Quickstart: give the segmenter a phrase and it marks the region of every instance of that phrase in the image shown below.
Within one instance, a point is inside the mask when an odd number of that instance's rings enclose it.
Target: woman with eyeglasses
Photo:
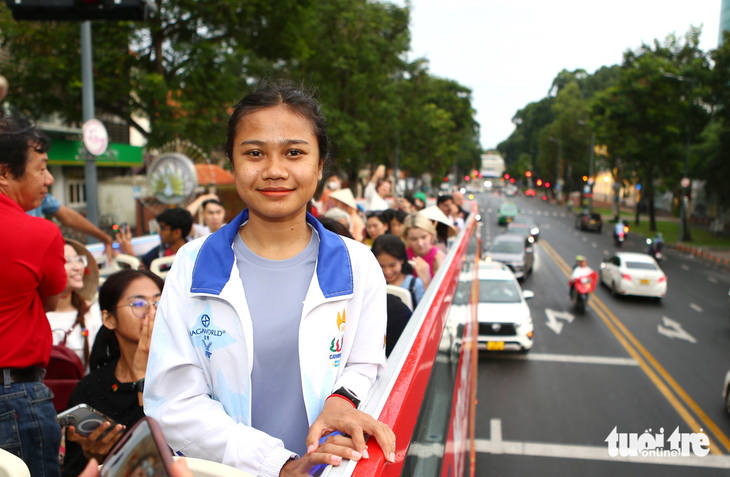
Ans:
[[[80,243],[66,239],[64,249],[67,284],[65,290],[60,294],[58,306],[55,311],[46,313],[52,330],[54,345],[64,344],[78,355],[85,370],[89,370],[89,361],[90,349],[98,332],[102,325],[101,313],[98,303],[92,303],[98,284],[98,273],[93,273],[94,267],[98,268],[94,259]]]
[[[150,346],[150,341],[156,313],[164,282],[156,275],[146,270],[123,270],[107,278],[99,293],[99,304],[102,314],[103,326],[97,334],[89,359],[91,373],[82,379],[69,400],[69,408],[82,403],[87,404],[118,423],[103,437],[99,438],[111,426],[108,421],[87,437],[77,434],[73,426],[68,427],[66,453],[63,476],[78,476],[92,457],[101,462],[128,427],[133,425],[144,416],[142,394]]]

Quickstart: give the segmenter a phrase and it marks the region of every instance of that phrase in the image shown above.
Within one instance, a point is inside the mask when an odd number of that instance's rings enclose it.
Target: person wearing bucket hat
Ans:
[[[89,365],[89,354],[95,338],[102,325],[101,312],[98,305],[95,301],[98,287],[99,273],[97,264],[94,258],[82,244],[77,241],[66,239],[64,249],[64,253],[66,261],[67,284],[59,299],[59,303],[55,311],[46,313],[53,333],[53,344],[58,345],[62,343],[77,354],[87,370]]]
[[[362,242],[364,239],[365,223],[359,213],[359,209],[352,192],[349,188],[334,191],[329,194],[329,199],[333,199],[336,207],[350,214],[350,232],[355,240]]]
[[[414,208],[418,211],[422,210],[426,207],[427,201],[427,195],[423,192],[416,192],[413,194],[414,200]]]

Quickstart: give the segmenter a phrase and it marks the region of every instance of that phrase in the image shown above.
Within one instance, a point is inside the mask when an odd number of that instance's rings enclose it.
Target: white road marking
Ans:
[[[688,271],[690,270],[690,267],[688,265],[684,264],[682,264],[681,267],[683,270]]]
[[[492,208],[488,208],[487,211],[488,213],[492,213],[493,211],[493,209]]]
[[[603,254],[607,256],[610,255],[609,251],[607,250],[603,250]]]
[[[592,242],[591,245],[594,249],[595,248],[597,247],[597,244],[594,242]]]
[[[582,240],[585,242],[587,242],[587,237],[583,236],[585,237],[582,237]]]
[[[445,446],[440,443],[435,443],[427,444],[416,442],[414,442],[409,446],[408,453],[409,456],[413,456],[424,459],[432,457],[443,457],[444,453]]]
[[[575,317],[571,314],[567,312],[561,312],[555,311],[551,309],[545,309],[545,313],[548,320],[546,323],[547,326],[557,334],[561,334],[563,323],[559,322],[558,319],[562,319],[568,322],[568,323],[572,323]]]
[[[560,216],[562,217],[566,217],[567,216],[566,213],[561,213]]]
[[[541,215],[543,213],[539,210],[538,210],[534,213],[537,215]]]
[[[691,308],[698,312],[703,312],[703,308],[698,305],[694,303],[691,303],[689,304],[690,308]]]
[[[691,343],[697,343],[697,340],[686,331],[683,329],[681,324],[663,315],[662,319],[665,326],[658,325],[658,332],[663,335],[673,339],[675,338],[685,340]]]
[[[474,439],[475,452],[498,454],[504,454],[578,459],[603,461],[671,465],[694,467],[717,468],[730,469],[730,455],[708,455],[703,457],[693,456],[679,456],[675,457],[667,456],[622,456],[610,457],[607,445],[603,446],[572,445],[566,444],[552,444],[532,442],[508,441],[502,440],[501,419],[490,419],[490,439]]]
[[[558,217],[558,213],[557,212],[553,212],[553,214],[551,214],[555,217]]]
[[[626,366],[639,366],[638,362],[632,358],[609,357],[599,356],[573,355],[569,355],[546,353],[535,353],[531,352],[526,354],[495,354],[493,357],[500,359],[505,359],[524,360],[537,361],[558,362],[569,363],[592,364],[617,365]]]
[[[718,283],[718,281],[715,277],[711,276],[708,276],[708,281],[709,281],[713,283]]]
[[[580,234],[578,232],[574,232],[574,235],[577,236]]]

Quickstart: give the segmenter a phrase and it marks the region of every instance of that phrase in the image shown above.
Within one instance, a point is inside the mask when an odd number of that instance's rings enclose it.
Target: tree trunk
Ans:
[[[656,231],[655,210],[655,203],[653,177],[653,167],[650,166],[646,181],[647,191],[649,195],[648,197],[649,215],[649,221],[650,231],[654,232]]]

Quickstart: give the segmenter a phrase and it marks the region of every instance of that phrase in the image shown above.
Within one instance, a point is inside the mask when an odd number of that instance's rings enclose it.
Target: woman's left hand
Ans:
[[[348,401],[334,397],[327,400],[322,411],[310,428],[306,441],[308,448],[308,454],[312,454],[317,448],[320,438],[333,432],[338,431],[351,437],[356,451],[361,454],[366,451],[365,434],[375,437],[388,462],[395,462],[395,435],[388,426],[365,413],[357,410]]]

